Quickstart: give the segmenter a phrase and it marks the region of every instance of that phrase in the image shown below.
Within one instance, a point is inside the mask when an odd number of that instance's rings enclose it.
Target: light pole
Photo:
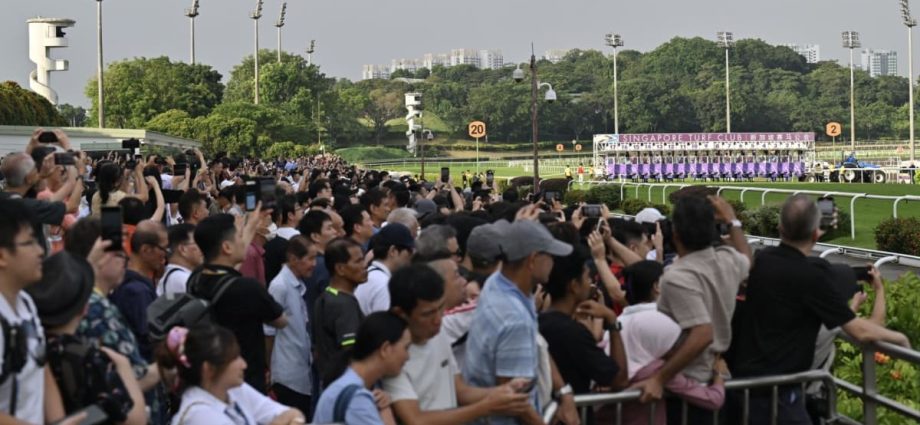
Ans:
[[[726,107],[726,132],[731,134],[731,118],[730,95],[730,74],[729,51],[734,44],[732,32],[718,32],[717,37],[719,46],[725,49],[725,85]]]
[[[900,2],[902,15],[904,24],[907,28],[908,32],[908,55],[909,105],[909,121],[910,139],[909,141],[911,165],[914,165],[915,157],[915,138],[914,107],[914,79],[912,53],[912,28],[917,25],[917,20],[911,16],[909,4],[909,0],[901,0]]]
[[[284,24],[286,9],[286,2],[284,2],[281,9],[280,18],[276,21],[275,25],[277,28],[277,39],[278,43],[277,54],[277,59],[279,64],[281,63],[282,39],[281,31]]]
[[[97,0],[97,69],[98,113],[98,128],[104,128],[105,113],[104,112],[104,92],[103,69],[103,57],[102,18],[102,0]]]
[[[190,17],[190,63],[194,65],[196,61],[195,48],[195,19],[199,14],[198,10],[199,8],[199,0],[194,0],[191,8],[185,10],[185,16]]]
[[[311,40],[308,48],[306,52],[308,55],[308,65],[312,65],[312,56],[315,50],[315,40]]]
[[[255,35],[254,66],[254,102],[257,106],[259,103],[259,56],[258,58],[259,50],[259,20],[262,16],[262,12],[263,0],[257,0],[257,8],[251,13],[251,17],[254,21]]]
[[[555,92],[549,83],[539,83],[537,76],[537,69],[535,53],[534,53],[532,44],[532,54],[530,60],[531,82],[531,116],[532,132],[533,154],[533,190],[535,194],[539,189],[539,172],[538,131],[537,106],[537,94],[540,88],[547,85],[549,88],[545,96],[545,101],[550,102],[555,101],[557,97]],[[512,77],[517,82],[523,81],[524,77],[524,72],[519,67],[513,71]]]
[[[852,31],[844,31],[842,34],[843,47],[849,49],[850,59],[850,115],[851,151],[855,151],[855,136],[856,132],[855,127],[855,75],[854,64],[853,49],[861,47],[858,32]]]
[[[618,84],[617,53],[617,48],[623,46],[624,44],[620,35],[618,34],[606,34],[605,37],[606,45],[612,47],[614,52],[613,57],[613,77],[614,99],[614,110],[615,130],[615,134],[619,134],[618,107],[618,92],[617,88]]]

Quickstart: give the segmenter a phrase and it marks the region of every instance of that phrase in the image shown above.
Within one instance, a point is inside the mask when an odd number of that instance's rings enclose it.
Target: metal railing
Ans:
[[[778,424],[778,404],[779,388],[799,384],[802,388],[802,396],[805,397],[805,384],[813,382],[822,382],[826,387],[828,414],[827,423],[835,423],[876,425],[878,421],[877,407],[881,406],[905,418],[920,421],[920,411],[880,394],[877,387],[875,368],[875,353],[882,353],[894,358],[906,361],[915,365],[920,365],[920,352],[882,342],[867,344],[860,344],[844,334],[843,339],[860,347],[862,352],[862,366],[863,374],[861,383],[852,383],[839,378],[824,370],[814,370],[793,374],[741,379],[731,379],[725,382],[725,392],[733,391],[741,393],[741,425],[748,424],[750,419],[751,390],[769,387],[771,403],[770,423],[774,425]],[[623,403],[638,401],[641,394],[637,389],[612,393],[583,394],[573,397],[582,419],[582,423],[586,423],[588,410],[595,407],[616,405],[615,424],[622,424]],[[838,412],[836,402],[837,388],[858,397],[863,401],[863,421],[859,422]],[[556,402],[552,402],[544,411],[543,417],[546,423],[551,423],[559,407]],[[661,402],[648,403],[649,415],[649,424],[655,424],[655,412]],[[688,424],[688,402],[682,401],[682,411],[681,424]],[[721,411],[714,411],[713,424],[718,424]]]
[[[856,239],[856,214],[855,205],[857,199],[887,200],[892,202],[892,218],[898,218],[898,207],[901,202],[912,201],[920,201],[920,196],[912,195],[895,196],[891,195],[878,195],[854,192],[805,190],[770,188],[747,186],[726,186],[715,184],[700,183],[699,185],[704,185],[717,188],[717,194],[721,195],[723,191],[740,191],[739,199],[743,204],[745,193],[750,192],[759,192],[761,196],[761,205],[765,205],[767,195],[771,193],[795,195],[800,194],[849,198],[851,230],[851,239]],[[640,188],[647,188],[648,201],[652,203],[652,194],[654,189],[661,188],[661,203],[666,205],[668,189],[673,188],[681,189],[695,184],[687,183],[653,183],[618,181],[590,181],[582,183],[582,187],[596,185],[620,185],[620,199],[625,199],[625,187],[635,187],[635,197],[639,198]],[[573,181],[569,183],[569,190],[575,182]]]

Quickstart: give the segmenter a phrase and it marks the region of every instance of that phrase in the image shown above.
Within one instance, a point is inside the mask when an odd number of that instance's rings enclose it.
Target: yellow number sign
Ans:
[[[842,127],[840,123],[836,122],[829,122],[826,126],[826,134],[831,137],[836,137],[841,135],[842,131]]]
[[[559,152],[563,152],[565,148],[563,144],[557,144],[556,146],[556,150]]]
[[[486,123],[479,121],[474,121],[469,124],[468,129],[469,135],[471,138],[478,139],[486,136]]]

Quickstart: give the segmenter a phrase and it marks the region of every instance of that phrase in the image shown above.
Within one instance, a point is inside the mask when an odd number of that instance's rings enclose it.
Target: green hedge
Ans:
[[[620,205],[621,201],[619,188],[612,185],[598,185],[592,187],[587,191],[584,202],[591,204],[606,204],[610,210],[617,209]]]
[[[879,250],[901,253],[911,255],[920,255],[920,219],[912,217],[908,218],[892,218],[882,221],[875,229],[876,242]]]
[[[750,210],[742,210],[739,214],[736,208],[736,214],[742,222],[746,233],[753,235],[774,238],[780,238],[779,227],[781,207],[777,205],[766,205]],[[831,240],[843,236],[849,236],[851,227],[850,216],[846,211],[838,211],[838,228],[829,231],[821,237],[821,241]]]

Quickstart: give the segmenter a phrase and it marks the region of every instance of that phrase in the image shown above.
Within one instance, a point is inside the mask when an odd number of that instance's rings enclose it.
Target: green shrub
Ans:
[[[920,339],[920,315],[916,315],[916,306],[920,304],[920,277],[913,273],[905,273],[898,280],[885,282],[887,307],[887,327],[905,333],[910,341],[914,343]],[[883,356],[876,356],[877,388],[880,394],[893,399],[914,409],[920,408],[920,372],[917,367],[907,362]],[[837,344],[838,349],[833,371],[835,376],[858,385],[862,378],[862,353],[857,347],[838,339]],[[862,421],[862,403],[850,394],[838,389],[837,407],[839,412],[849,417]],[[877,424],[904,424],[915,423],[881,407],[878,410]],[[863,305],[860,311],[860,316],[868,318],[876,295],[870,291],[869,298]]]
[[[840,237],[849,237],[851,233],[851,222],[849,213],[845,211],[839,210],[838,213],[838,227],[829,231],[822,236],[820,240],[822,242],[828,241]]]
[[[743,212],[747,210],[747,206],[742,202],[739,200],[727,200],[727,201],[733,208],[737,216],[740,216]]]
[[[623,210],[626,215],[635,215],[643,209],[652,206],[649,202],[645,200],[635,198],[631,198],[623,201],[621,206]]]
[[[747,233],[754,235],[774,238],[779,237],[778,227],[780,214],[780,207],[773,205],[767,205],[751,210],[747,210],[740,214],[738,218],[742,221]]]
[[[568,190],[564,196],[563,201],[566,205],[575,205],[583,202],[587,202],[587,191],[581,190]]]
[[[671,208],[669,205],[663,204],[655,204],[651,206],[658,210],[661,214],[665,216],[669,216],[671,212]]]
[[[882,221],[875,229],[875,235],[877,246],[879,250],[901,253],[911,255],[920,255],[920,219],[913,217],[908,218],[892,218]]]
[[[617,209],[621,203],[619,186],[609,185],[598,185],[590,188],[587,192],[585,202],[592,204],[606,204],[610,210]]]

